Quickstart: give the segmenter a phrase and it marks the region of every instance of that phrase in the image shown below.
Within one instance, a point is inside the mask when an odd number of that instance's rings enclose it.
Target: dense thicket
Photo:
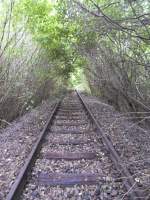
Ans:
[[[74,0],[69,2],[68,7],[72,7],[69,9],[71,18],[79,21],[81,29],[80,32],[80,41],[78,44],[78,49],[81,54],[87,58],[89,64],[86,66],[85,73],[92,93],[102,96],[106,100],[114,105],[119,109],[123,111],[133,111],[150,110],[149,106],[150,94],[150,20],[150,2],[147,0],[139,0],[135,1],[129,0],[114,1],[106,0],[100,0],[78,1]]]
[[[149,106],[150,94],[150,24],[150,5],[149,0],[123,0],[119,1],[115,0],[63,0],[54,1],[46,0],[5,0],[0,2],[0,100],[1,120],[10,120],[49,96],[64,88],[71,87],[78,84],[90,89],[91,93],[102,97],[108,102],[113,104],[119,109],[123,111],[141,111],[150,110]]]
[[[16,5],[16,1],[12,0],[13,1],[0,1],[0,118],[1,122],[3,122],[11,120],[28,109],[48,96],[50,92],[50,88],[53,89],[54,81],[47,76],[43,76],[45,72],[46,75],[49,70],[50,63],[48,58],[44,49],[42,49],[38,43],[34,42],[31,35],[26,28],[24,23],[16,23],[16,17],[15,13]]]

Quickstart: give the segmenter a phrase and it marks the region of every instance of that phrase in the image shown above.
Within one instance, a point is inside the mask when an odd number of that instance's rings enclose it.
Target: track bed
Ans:
[[[56,110],[50,124],[49,123],[45,129],[45,135],[42,141],[40,149],[36,154],[36,158],[32,167],[31,173],[28,173],[26,184],[24,189],[20,193],[22,195],[16,193],[15,196],[21,200],[33,200],[31,199],[42,200],[63,200],[67,199],[78,200],[119,200],[136,199],[136,190],[138,190],[136,182],[132,189],[132,183],[130,179],[127,188],[122,172],[124,169],[117,170],[116,165],[116,158],[112,158],[113,154],[110,153],[103,137],[99,132],[97,125],[92,121],[86,108],[76,93],[77,92],[71,92],[65,97]],[[12,195],[8,200],[13,199]]]

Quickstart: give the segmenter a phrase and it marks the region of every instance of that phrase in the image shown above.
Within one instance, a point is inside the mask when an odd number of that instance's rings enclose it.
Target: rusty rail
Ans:
[[[43,140],[46,134],[47,129],[49,125],[50,125],[57,110],[59,106],[60,102],[60,101],[54,105],[53,110],[51,114],[40,135],[39,138],[35,144],[32,150],[26,160],[24,165],[21,169],[20,172],[15,180],[15,181],[12,186],[6,198],[6,200],[19,200],[20,198],[20,196],[24,188],[27,181],[28,174],[31,172],[32,167],[34,164],[37,157],[39,151],[40,151]]]
[[[99,123],[98,122],[89,108],[87,104],[84,100],[80,93],[76,90],[76,92],[84,107],[92,120],[96,126],[98,133],[102,136],[104,143],[105,144],[111,159],[114,162],[115,166],[117,169],[122,175],[122,177],[125,177],[125,180],[123,180],[124,185],[127,190],[127,191],[131,191],[129,193],[131,200],[134,200],[141,199],[142,193],[138,187],[135,180],[134,179],[127,168],[126,168],[121,164],[122,162],[119,155],[115,149],[112,142],[110,140],[102,130]],[[135,189],[136,186],[136,191]]]

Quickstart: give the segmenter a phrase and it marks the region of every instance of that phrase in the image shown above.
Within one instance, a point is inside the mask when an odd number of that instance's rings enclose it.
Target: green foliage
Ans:
[[[106,48],[111,57],[116,57],[117,59],[113,62],[118,62],[118,57],[121,60],[130,62],[134,58],[138,59],[140,57],[142,63],[148,62],[148,56],[150,49],[148,39],[150,34],[148,30],[150,25],[145,26],[140,24],[143,18],[136,18],[137,16],[148,12],[150,6],[147,0],[143,1],[142,0],[134,1],[123,0],[119,1],[101,0],[97,0],[93,1],[87,0],[80,1],[90,12],[86,12],[83,8],[78,12],[79,7],[76,4],[69,0],[64,1],[60,0],[56,1],[42,0],[23,0],[17,2],[14,12],[14,27],[17,24],[24,23],[26,28],[31,34],[34,41],[36,41],[39,46],[45,50],[48,59],[52,69],[37,69],[36,74],[39,77],[40,81],[49,77],[55,79],[57,83],[74,86],[84,79],[79,75],[84,72],[84,68],[87,64],[79,49],[83,49],[87,52],[93,49],[103,49],[103,51],[100,56],[106,61],[107,56],[104,51]],[[132,77],[132,66],[127,68],[128,78]],[[103,15],[102,17],[96,17],[91,14],[90,11]],[[138,68],[139,73],[144,71],[143,66]],[[111,63],[109,59],[108,63]],[[122,69],[122,64],[120,68]]]
[[[66,17],[66,3],[59,1],[56,3],[51,3],[47,0],[35,0],[37,1],[29,0],[24,0],[17,3],[16,9],[14,13],[16,17],[16,21],[21,21],[25,23],[27,28],[31,33],[33,38],[40,46],[46,50],[48,57],[51,63],[53,60],[53,65],[52,74],[56,77],[61,76],[61,79],[69,79],[70,75],[75,69],[80,62],[76,62],[80,58],[77,51],[76,52],[75,45],[77,40],[77,36],[76,34],[78,26],[76,22],[69,21]],[[74,59],[77,57],[78,59]]]

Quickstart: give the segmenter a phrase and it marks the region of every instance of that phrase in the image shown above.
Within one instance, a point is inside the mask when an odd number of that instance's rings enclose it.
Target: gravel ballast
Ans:
[[[104,145],[101,136],[96,132],[94,127],[84,112],[82,114],[81,120],[64,119],[61,115],[63,111],[60,109],[58,111],[53,124],[49,130],[42,147],[40,156],[36,161],[31,175],[28,180],[28,182],[20,200],[105,200],[128,200],[127,192],[124,187],[120,175],[114,166]],[[144,189],[147,196],[145,200],[149,200],[150,188],[150,132],[141,128],[136,124],[130,121],[122,114],[118,112],[111,106],[101,102],[95,97],[83,96],[88,106],[100,124],[102,130],[112,141],[115,148],[119,154],[123,165],[128,168],[135,179],[135,185],[137,185]],[[47,118],[50,114],[55,103],[44,102],[42,105],[15,121],[5,129],[0,130],[0,147],[0,200],[4,200],[24,162],[36,141],[47,120]],[[98,174],[99,180],[98,184],[94,185],[76,185],[68,187],[61,186],[51,187],[37,183],[39,173],[45,173],[49,174],[56,173],[67,173],[72,174],[89,173]],[[72,153],[89,152],[96,152],[98,157],[93,160],[59,160],[47,159],[43,156],[48,152],[68,152]],[[62,145],[58,144],[62,139],[64,142],[78,140],[76,139],[87,141],[83,144],[75,145],[68,144]],[[78,126],[74,125],[67,126],[67,123],[78,123],[82,121],[87,123]],[[74,133],[75,130],[81,131],[81,134]],[[62,134],[63,130],[68,132],[66,134]],[[74,118],[77,118],[76,113]],[[63,126],[60,125],[64,122]]]
[[[6,195],[9,191],[14,181],[14,180],[19,172],[31,150],[33,146],[37,140],[40,133],[46,122],[48,117],[50,114],[55,103],[56,102],[51,102],[48,101],[44,102],[39,106],[30,112],[27,113],[23,116],[19,118],[14,121],[4,129],[0,129],[0,200],[4,200],[6,199]]]
[[[137,182],[138,185],[142,188],[143,188],[148,200],[150,197],[150,131],[142,128],[135,123],[130,120],[130,116],[128,120],[127,115],[118,112],[111,106],[107,104],[100,102],[97,97],[84,96],[83,94],[84,99],[101,126],[102,131],[112,140],[113,144],[113,145],[121,157],[122,163],[125,167],[127,167]]]
[[[62,124],[64,123],[61,119],[62,126],[56,124],[60,124],[59,117],[63,109],[60,107],[54,120],[52,126],[48,128],[47,134],[40,153],[38,158],[35,163],[32,172],[22,196],[21,195],[21,200],[65,200],[121,200],[126,192],[122,181],[119,176],[120,175],[116,169],[110,158],[102,141],[102,137],[95,132],[95,127],[91,123],[91,121],[87,118],[87,115],[83,108],[82,116],[86,116],[87,120],[87,124],[75,126]],[[95,157],[91,159],[87,159],[67,160],[63,158],[57,160],[56,157],[48,157],[52,152],[57,153],[64,155],[66,153],[81,154],[85,152],[95,153]],[[82,176],[84,174],[96,175],[97,181],[93,183],[88,182],[81,184],[76,182],[76,175]],[[72,139],[83,139],[84,141],[88,139],[88,143],[76,145],[68,145],[70,144],[61,145],[54,142],[63,140],[68,141]],[[60,175],[67,176],[72,176],[71,183],[68,183],[67,179],[62,179]],[[43,182],[44,180],[42,177],[46,178],[48,182]],[[71,113],[65,116],[68,117],[68,115],[72,116],[72,111],[69,112]],[[81,134],[76,133],[77,129]],[[55,185],[56,180],[61,180],[59,181]],[[63,130],[65,134],[60,134]],[[78,98],[79,106],[81,103]],[[122,199],[127,200],[126,196]],[[81,117],[80,113],[77,114]],[[73,134],[69,134],[70,131]]]

